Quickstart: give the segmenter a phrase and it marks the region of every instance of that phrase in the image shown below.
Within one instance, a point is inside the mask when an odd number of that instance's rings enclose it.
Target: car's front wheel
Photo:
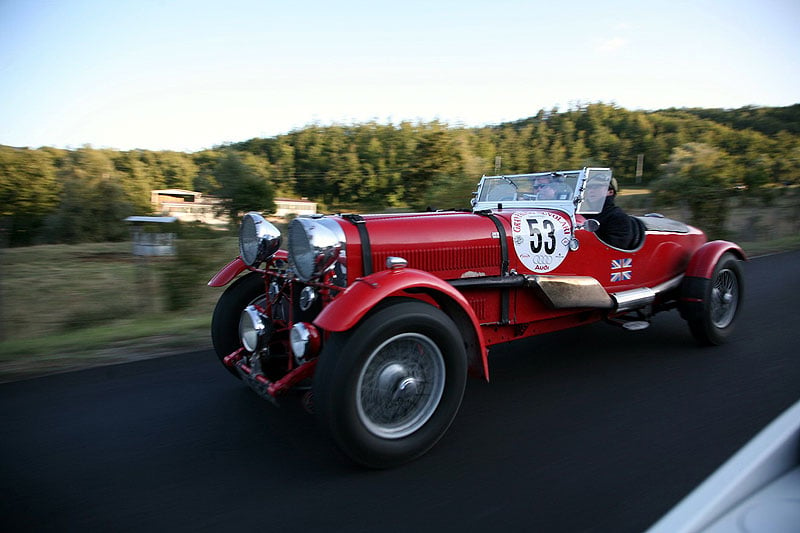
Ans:
[[[243,310],[249,305],[254,304],[263,306],[266,302],[265,287],[263,276],[255,272],[251,272],[239,278],[223,292],[216,305],[212,316],[211,331],[212,342],[217,355],[221,362],[228,355],[242,347],[242,343],[239,334],[239,323]],[[234,368],[225,366],[231,373],[238,378],[238,374]]]
[[[330,433],[342,451],[357,463],[374,468],[385,468],[411,460],[423,454],[439,440],[453,421],[462,400],[466,379],[466,358],[464,346],[455,324],[443,311],[425,303],[412,300],[392,303],[375,312],[349,333],[332,333],[319,360],[314,379],[314,406],[321,423]]]

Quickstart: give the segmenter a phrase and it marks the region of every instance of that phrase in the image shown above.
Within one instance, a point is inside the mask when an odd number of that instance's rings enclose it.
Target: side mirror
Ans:
[[[592,233],[596,232],[599,228],[600,224],[597,220],[593,219],[587,219],[584,223],[578,226],[579,229],[583,229]]]

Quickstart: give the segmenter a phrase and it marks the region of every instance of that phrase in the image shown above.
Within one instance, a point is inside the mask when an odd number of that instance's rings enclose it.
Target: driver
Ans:
[[[569,200],[570,194],[566,186],[562,177],[558,176],[538,176],[534,181],[533,188],[536,200]]]
[[[633,249],[637,244],[637,233],[633,225],[637,223],[619,207],[615,205],[615,198],[618,193],[618,183],[616,178],[612,177],[606,188],[603,180],[597,181],[589,180],[586,189],[586,201],[591,205],[599,205],[602,200],[603,204],[601,212],[593,215],[585,215],[589,219],[595,219],[600,223],[600,227],[596,234],[600,240],[614,247],[624,249]]]
[[[555,186],[550,177],[546,176],[544,177],[537,177],[534,183],[534,190],[537,195],[537,200],[554,200],[556,196],[556,191]]]

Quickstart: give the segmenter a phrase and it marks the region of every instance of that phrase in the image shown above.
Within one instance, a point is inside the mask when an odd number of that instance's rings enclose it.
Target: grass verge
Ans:
[[[211,349],[209,316],[187,317],[172,317],[154,316],[116,321],[109,324],[31,339],[12,340],[0,343],[0,383],[55,373],[97,366],[122,363],[198,349]]]

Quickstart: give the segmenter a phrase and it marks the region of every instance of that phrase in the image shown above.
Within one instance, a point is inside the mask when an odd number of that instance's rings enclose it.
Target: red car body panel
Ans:
[[[717,240],[709,242],[702,246],[692,258],[691,262],[686,269],[686,277],[710,278],[717,262],[722,255],[727,252],[732,252],[738,258],[743,260],[746,259],[746,255],[742,249],[736,244],[726,241]]]
[[[230,262],[217,272],[208,283],[208,286],[213,287],[221,287],[226,285],[238,276],[242,272],[248,269],[247,265],[244,262],[240,257],[238,257]]]
[[[370,309],[386,298],[401,294],[409,289],[430,295],[434,293],[441,293],[460,305],[469,315],[476,328],[479,324],[470,305],[461,293],[445,282],[425,271],[408,268],[399,270],[385,270],[369,276],[357,278],[354,283],[332,301],[314,320],[314,324],[327,331],[345,331],[355,326]]]
[[[684,234],[648,231],[641,246],[632,251],[621,250],[604,244],[594,233],[580,229],[574,232],[567,216],[556,211],[515,209],[495,211],[492,216],[501,226],[504,237],[492,218],[484,215],[456,212],[397,215],[369,215],[363,217],[372,249],[372,269],[377,272],[385,269],[386,259],[391,256],[403,257],[408,263],[408,268],[418,270],[446,281],[495,277],[503,275],[501,238],[505,238],[508,264],[507,271],[522,275],[534,275],[541,273],[525,265],[515,251],[513,220],[531,214],[546,212],[565,221],[565,233],[576,238],[581,248],[567,254],[559,266],[544,273],[557,275],[594,277],[610,293],[658,285],[682,275],[694,253],[705,241],[704,233],[689,226]],[[549,307],[529,289],[511,290],[509,294],[509,325],[545,321],[521,335],[498,330],[496,326],[502,323],[501,292],[492,287],[459,289],[479,323],[493,326],[483,333],[488,345],[530,335],[574,326],[600,319],[603,315],[594,313],[566,319],[580,309],[555,310]],[[363,243],[355,225],[344,219],[338,219],[347,239],[346,255],[347,259],[348,285],[363,276]],[[380,299],[371,298],[356,307],[348,307],[345,330],[352,326]]]
[[[313,322],[315,326],[325,331],[334,332],[346,331],[352,328],[371,310],[382,301],[393,296],[400,296],[422,298],[441,307],[446,307],[448,301],[452,304],[449,309],[452,314],[454,305],[460,310],[468,323],[467,331],[474,332],[475,338],[472,344],[478,349],[478,353],[471,354],[470,363],[472,370],[489,380],[487,342],[483,337],[483,332],[470,304],[460,292],[447,283],[427,272],[409,268],[396,270],[385,270],[369,276],[357,278],[344,292],[331,301],[320,313]],[[413,293],[406,292],[413,289]]]
[[[209,287],[223,287],[232,281],[242,272],[250,269],[244,262],[241,257],[237,257],[217,272],[207,284]],[[280,250],[274,255],[273,260],[281,260],[286,261],[288,258],[288,252],[285,250]]]
[[[563,275],[573,275],[590,276],[596,279],[610,292],[618,292],[644,286],[655,286],[683,273],[693,254],[705,241],[705,235],[699,230],[690,227],[686,234],[647,231],[642,244],[635,250],[622,250],[610,246],[601,241],[595,233],[579,229],[573,233],[580,246],[578,250],[568,253],[560,265],[548,273]],[[526,267],[512,252],[512,267],[521,273],[537,273]],[[612,281],[616,272],[627,272],[631,275],[618,276],[618,281]],[[501,212],[500,216],[508,223],[510,216]],[[615,267],[611,264],[616,260],[625,266]],[[630,267],[625,260],[630,259]],[[578,218],[579,224],[584,219]]]
[[[487,218],[464,212],[449,212],[445,213],[426,213],[395,215],[364,215],[363,219],[369,236],[372,259],[371,263],[373,272],[384,270],[388,256],[397,256],[406,259],[409,267],[426,271],[442,279],[458,279],[468,272],[479,269],[490,275],[500,275],[500,249],[498,236],[493,238],[492,233],[497,231],[492,221]],[[355,225],[344,219],[338,219],[347,237],[347,252],[348,282],[364,275],[361,238]]]

